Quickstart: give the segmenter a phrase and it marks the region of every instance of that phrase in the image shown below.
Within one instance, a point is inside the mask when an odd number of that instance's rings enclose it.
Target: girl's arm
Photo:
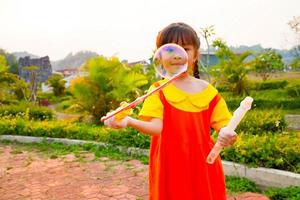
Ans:
[[[145,134],[150,135],[157,135],[161,134],[162,128],[162,120],[158,118],[153,118],[149,121],[145,121],[139,120],[133,118],[129,118],[128,120],[128,124],[127,126],[131,127]]]
[[[236,140],[237,138],[237,136],[234,130],[230,130],[227,128],[226,127],[229,122],[231,118],[231,115],[227,107],[225,100],[221,97],[220,99],[215,106],[212,113],[210,121],[211,125],[218,133],[218,141],[223,147],[232,145]]]
[[[128,127],[131,127],[143,133],[143,134],[152,135],[158,135],[161,133],[162,129],[162,120],[158,118],[153,118],[148,121],[144,121],[135,119],[127,116],[123,120],[119,121],[112,117],[104,121],[104,124],[109,127],[117,129]]]

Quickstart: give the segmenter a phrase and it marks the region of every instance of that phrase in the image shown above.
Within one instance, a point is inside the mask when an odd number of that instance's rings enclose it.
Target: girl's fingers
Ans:
[[[232,138],[231,139],[229,143],[229,145],[233,145],[236,141],[237,140],[237,136],[236,136]]]
[[[111,117],[108,119],[104,121],[104,125],[110,127],[114,127],[114,121],[115,121],[114,117],[115,116]]]
[[[237,134],[234,132],[223,132],[219,134],[218,141],[219,141],[221,145],[225,147],[230,146],[235,143],[235,142],[237,138]]]
[[[115,120],[114,116],[110,118],[110,123],[111,127],[115,128],[119,127],[116,125],[118,125],[116,119]]]
[[[112,117],[107,120],[105,120],[104,124],[109,127],[112,128],[118,129],[123,128],[125,128],[127,125],[127,121],[123,121],[125,120],[124,118],[122,121],[118,121],[114,116]]]
[[[105,120],[104,123],[105,126],[108,126],[108,120]]]
[[[110,127],[111,127],[111,121],[112,120],[108,119],[104,121],[104,125]]]

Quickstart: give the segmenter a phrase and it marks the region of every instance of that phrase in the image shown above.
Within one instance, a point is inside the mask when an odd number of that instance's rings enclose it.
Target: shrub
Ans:
[[[273,133],[285,130],[287,126],[287,125],[284,119],[284,115],[282,111],[280,110],[249,110],[251,111],[247,112],[244,118],[237,128],[236,132],[243,132],[247,134],[251,134],[254,135],[258,134],[259,135],[266,132],[273,132]]]
[[[286,87],[289,83],[289,82],[285,80],[281,80],[277,81],[273,80],[275,81],[269,81],[259,82],[255,84],[255,89],[258,90],[265,90],[278,89],[282,89]]]
[[[299,200],[300,198],[300,187],[294,186],[290,187],[284,188],[272,188],[268,189],[265,193],[270,199],[271,200]]]
[[[149,148],[149,137],[138,132],[130,128],[120,130],[116,130],[101,126],[76,123],[70,123],[63,121],[32,121],[21,118],[11,118],[7,117],[0,117],[0,134],[33,136],[46,137],[66,138],[73,139],[90,140],[108,143],[115,145],[136,147],[143,148]],[[282,133],[274,132],[276,133],[265,132],[260,135],[251,135],[241,132],[235,145],[230,148],[226,148],[222,153],[222,157],[226,160],[247,164],[253,166],[269,167],[279,169],[291,171],[298,173],[300,172],[300,132]]]
[[[53,119],[54,117],[53,111],[45,107],[42,107],[25,104],[19,105],[10,105],[0,106],[0,116],[13,116],[28,117],[29,119],[38,120]]]
[[[44,137],[67,138],[72,139],[91,140],[108,143],[116,145],[125,146],[130,146],[144,148],[149,148],[149,137],[145,135],[141,134],[134,130],[129,128],[128,129],[116,130],[101,126],[94,125],[90,125],[79,123],[70,123],[63,121],[32,121],[26,120],[22,118],[16,118],[0,117],[0,135],[6,134],[11,135],[16,135],[33,136]]]
[[[229,89],[226,85],[219,85],[215,88],[220,92],[226,92],[230,91],[230,87]]]
[[[274,134],[266,132],[260,136],[256,135],[245,135],[244,133],[240,133],[237,141],[232,147],[226,148],[221,154],[223,159],[230,161],[241,163],[256,167],[263,167],[279,169],[286,170],[298,173],[300,172],[300,146],[298,145],[300,142],[300,132],[292,132],[288,133]]]
[[[286,91],[289,96],[294,97],[300,97],[300,83],[296,83],[298,82],[294,83],[290,83],[286,88]]]
[[[62,111],[67,109],[75,103],[71,100],[70,102],[70,100],[68,101],[69,100],[61,102],[58,108],[59,110],[63,110]]]
[[[300,98],[290,99],[268,99],[258,98],[254,98],[253,104],[252,105],[252,109],[256,108],[259,109],[283,109],[295,109],[300,108]],[[235,98],[229,98],[225,99],[228,106],[230,110],[234,110],[238,108],[240,104],[240,102],[244,99],[241,97],[237,97]]]

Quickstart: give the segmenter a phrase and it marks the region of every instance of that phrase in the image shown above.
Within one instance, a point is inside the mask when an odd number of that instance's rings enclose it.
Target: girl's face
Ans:
[[[197,51],[193,45],[179,45],[184,48],[188,55],[188,70],[189,72],[193,70],[194,64],[197,60],[199,55],[198,54],[198,49]]]

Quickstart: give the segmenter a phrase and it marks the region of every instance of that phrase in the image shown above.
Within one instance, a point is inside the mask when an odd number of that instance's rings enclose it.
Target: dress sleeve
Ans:
[[[215,129],[218,133],[220,129],[228,124],[232,116],[228,109],[228,108],[224,99],[223,100],[222,96],[216,105],[213,111],[211,116],[210,123],[211,127]]]
[[[141,110],[139,114],[139,118],[143,120],[148,120],[152,118],[158,118],[162,119],[163,117],[163,105],[161,101],[159,96],[159,92],[157,92],[153,94],[146,98],[144,102]],[[153,84],[149,89],[149,91],[153,90],[155,87]]]

